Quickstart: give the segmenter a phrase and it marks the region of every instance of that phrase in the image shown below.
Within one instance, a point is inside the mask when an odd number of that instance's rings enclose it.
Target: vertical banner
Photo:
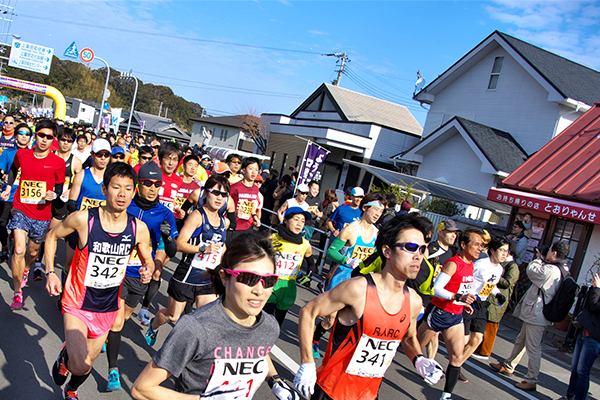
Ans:
[[[319,146],[309,141],[308,146],[299,176],[298,180],[298,184],[308,184],[315,176],[321,165],[324,161],[327,155],[327,151]]]
[[[105,131],[109,132],[111,126],[110,121],[110,117],[104,116],[103,116],[101,120],[101,126]]]
[[[145,125],[145,121],[142,120],[141,123],[140,132],[140,136],[144,135],[143,134],[144,127]]]
[[[120,108],[112,108],[111,111],[111,125],[113,129],[115,134],[119,133],[118,132],[121,116],[122,109]]]

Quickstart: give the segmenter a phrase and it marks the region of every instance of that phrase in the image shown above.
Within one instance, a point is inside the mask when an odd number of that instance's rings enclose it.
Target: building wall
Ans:
[[[561,111],[558,104],[547,100],[548,92],[501,47],[497,46],[480,61],[436,95],[428,115],[423,135],[425,137],[451,118],[457,115],[509,132],[529,154],[538,150],[553,137]],[[504,61],[496,90],[487,90],[494,59],[499,56],[504,56]]]
[[[582,263],[577,282],[580,285],[586,285],[590,286],[593,275],[593,264],[596,260],[596,257],[600,257],[600,251],[597,249],[600,249],[600,225],[595,225],[588,245],[587,250]]]
[[[380,129],[376,143],[370,155],[366,154],[365,156],[373,160],[389,163],[389,158],[399,153],[407,150],[419,142],[420,138],[410,135],[397,132],[384,127],[379,128],[373,124],[373,129],[378,128]]]
[[[272,168],[273,168],[280,172],[280,176],[290,173],[289,168],[291,166],[295,166],[296,164],[297,157],[300,157],[300,164],[304,154],[307,142],[294,136],[276,133],[271,133],[269,139],[265,156],[271,157],[272,161]],[[287,154],[287,159],[285,167],[284,166],[285,172],[281,169],[285,154]],[[274,158],[273,156],[273,152],[275,152]]]
[[[493,185],[494,181],[494,175],[481,172],[482,164],[480,160],[473,152],[461,135],[458,133],[430,151],[423,157],[423,161],[419,167],[417,177],[435,181],[478,193],[487,197],[489,190]]]
[[[214,146],[237,150],[238,141],[238,137],[241,133],[238,128],[225,126],[204,123],[194,122],[192,128],[191,147],[196,143],[202,144],[203,138],[202,131],[202,127],[205,127],[208,132],[208,130],[212,131],[212,137],[209,144],[210,146]],[[227,131],[226,138],[225,140],[225,131]]]

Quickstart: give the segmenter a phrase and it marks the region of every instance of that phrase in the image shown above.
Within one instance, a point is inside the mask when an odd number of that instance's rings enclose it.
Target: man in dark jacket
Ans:
[[[397,203],[397,198],[395,194],[390,192],[390,193],[386,194],[384,198],[385,202],[387,202],[387,205],[378,221],[374,224],[379,230],[389,221],[393,218],[396,214],[395,208]]]
[[[593,285],[588,292],[587,299],[587,305],[579,315],[576,320],[584,327],[582,333],[578,336],[572,360],[571,373],[566,396],[560,399],[579,400],[586,400],[589,390],[590,372],[595,360],[600,352],[600,277],[596,272],[593,279]]]

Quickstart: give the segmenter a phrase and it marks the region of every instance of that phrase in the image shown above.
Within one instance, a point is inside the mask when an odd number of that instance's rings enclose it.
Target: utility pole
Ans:
[[[338,59],[335,64],[340,64],[339,69],[334,72],[338,72],[337,78],[331,83],[335,86],[339,86],[340,81],[343,73],[346,62],[350,62],[351,61],[348,57],[346,52],[342,53],[334,53],[326,54],[326,56],[328,56],[337,57]]]
[[[158,114],[159,118],[160,117],[162,112],[162,106],[163,104],[161,100]]]

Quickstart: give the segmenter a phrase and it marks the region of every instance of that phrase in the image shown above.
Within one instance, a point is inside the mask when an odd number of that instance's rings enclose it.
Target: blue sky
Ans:
[[[411,99],[418,69],[429,83],[494,30],[502,31],[596,69],[600,69],[600,4],[590,1],[418,1],[157,1],[53,1],[3,0],[14,6],[16,15],[9,32],[21,35],[22,40],[54,48],[59,58],[73,40],[79,48],[90,47],[113,68],[122,71],[133,70],[134,75],[145,82],[170,86],[176,94],[202,105],[213,115],[262,112],[289,114],[321,84],[335,78],[336,58],[320,55],[324,53],[347,52],[350,59],[347,76],[342,76],[340,86],[407,106],[423,126],[427,112]],[[100,61],[92,61],[91,68],[104,66]]]

